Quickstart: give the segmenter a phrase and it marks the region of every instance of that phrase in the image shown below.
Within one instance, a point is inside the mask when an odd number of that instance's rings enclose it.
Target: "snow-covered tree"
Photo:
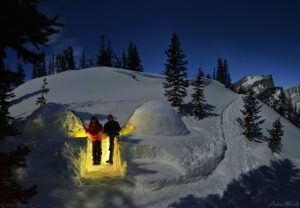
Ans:
[[[47,81],[46,76],[43,80],[43,84],[41,90],[41,97],[38,97],[36,101],[36,105],[41,105],[39,106],[45,105],[47,101],[46,100],[45,96],[49,91],[48,87],[47,89],[47,83],[48,85]]]
[[[181,44],[178,36],[176,33],[172,33],[171,44],[165,52],[168,58],[165,65],[165,69],[164,73],[166,76],[165,81],[162,86],[166,89],[164,94],[167,98],[171,105],[178,108],[182,111],[182,106],[184,97],[186,97],[187,93],[187,87],[189,86],[187,78],[187,69],[185,65],[189,62],[184,60],[186,56],[183,54],[183,50],[180,48]]]
[[[191,94],[192,98],[192,112],[195,118],[199,119],[203,118],[204,114],[204,104],[203,104],[206,100],[205,101],[204,90],[203,72],[200,67],[198,70],[198,73],[196,79],[192,84],[194,87],[194,92],[195,93]]]
[[[255,97],[254,93],[252,89],[249,89],[248,94],[247,96],[243,97],[243,101],[244,103],[243,107],[244,109],[239,111],[241,111],[243,115],[243,117],[238,117],[237,120],[240,125],[243,129],[243,130],[242,134],[246,136],[249,140],[256,136],[260,136],[262,135],[261,130],[261,125],[264,121],[264,119],[259,119],[262,117],[259,114],[261,110],[262,105],[259,105],[259,103]]]
[[[279,118],[275,120],[272,125],[272,129],[267,129],[268,133],[269,133],[269,137],[265,137],[265,139],[268,143],[269,146],[273,152],[278,151],[280,147],[281,137],[284,135],[283,126],[281,123],[280,118]]]

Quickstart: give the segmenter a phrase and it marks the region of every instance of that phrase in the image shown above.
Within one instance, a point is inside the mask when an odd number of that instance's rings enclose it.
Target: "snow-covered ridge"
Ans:
[[[272,75],[249,75],[244,77],[235,83],[232,86],[235,91],[238,92],[242,90],[246,91],[247,90],[250,88],[252,88],[257,95],[269,89],[275,88],[273,80]]]
[[[287,96],[290,96],[292,103],[292,104],[297,105],[298,109],[300,108],[300,83],[299,85],[295,85],[284,88],[284,90]]]

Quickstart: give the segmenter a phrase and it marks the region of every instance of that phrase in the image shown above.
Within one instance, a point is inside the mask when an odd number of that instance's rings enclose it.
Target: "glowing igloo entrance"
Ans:
[[[127,165],[125,161],[123,161],[121,156],[122,146],[118,140],[116,136],[114,140],[113,165],[105,162],[109,159],[110,150],[109,152],[109,137],[104,133],[102,143],[102,150],[101,165],[93,165],[92,148],[92,142],[90,138],[87,138],[87,143],[86,147],[80,150],[80,155],[79,159],[77,163],[79,165],[80,175],[81,177],[88,178],[114,177],[119,176],[123,177],[126,173],[126,169]],[[87,137],[87,135],[83,129],[78,131],[74,131],[74,137]],[[120,133],[121,135],[124,134],[124,130],[127,128],[123,128]],[[125,131],[128,133],[128,130]]]

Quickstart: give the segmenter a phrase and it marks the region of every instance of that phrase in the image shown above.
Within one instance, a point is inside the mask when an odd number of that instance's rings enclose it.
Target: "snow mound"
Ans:
[[[40,107],[31,114],[28,118],[23,128],[23,134],[26,138],[35,139],[57,139],[72,136],[74,131],[79,131],[84,128],[82,128],[82,123],[78,118],[73,112],[68,110],[62,105],[54,103],[50,103]]]
[[[189,133],[187,128],[175,110],[167,103],[160,100],[152,100],[145,103],[136,109],[133,114],[128,121],[126,125],[127,125],[133,128],[136,135],[159,136],[170,136],[185,135]]]

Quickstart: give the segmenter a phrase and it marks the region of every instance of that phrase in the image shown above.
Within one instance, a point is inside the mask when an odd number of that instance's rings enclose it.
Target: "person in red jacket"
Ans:
[[[87,129],[85,126],[85,128],[86,132],[91,139],[92,141],[93,163],[95,165],[100,165],[101,163],[102,150],[101,146],[102,136],[104,130],[98,119],[94,116],[92,116],[91,119],[90,123]]]

